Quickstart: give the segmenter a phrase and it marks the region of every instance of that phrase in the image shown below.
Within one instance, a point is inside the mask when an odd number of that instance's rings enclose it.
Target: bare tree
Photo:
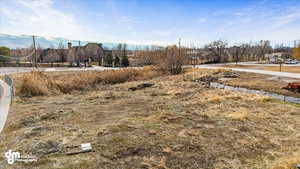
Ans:
[[[59,57],[59,59],[62,63],[66,61],[67,53],[66,49],[65,51],[65,47],[63,43],[64,42],[59,42],[58,48],[57,49],[57,53]]]
[[[227,50],[228,42],[223,40],[217,40],[219,41],[215,41],[205,46],[205,48],[209,50],[211,53],[212,51],[212,53],[214,57],[212,59],[213,62],[217,62],[218,63],[222,62],[226,62],[228,58],[228,53],[227,53],[228,51]]]
[[[37,62],[41,62],[43,59],[43,53],[44,49],[42,48],[40,44],[37,44],[37,50],[36,48],[37,56]]]
[[[103,55],[105,55],[103,51],[105,50],[109,50],[107,48],[103,47],[103,46],[101,43],[97,49],[96,53],[98,60],[98,65],[101,66],[103,64],[102,61],[103,58],[101,58],[105,56]]]
[[[287,46],[286,46],[282,43],[280,44],[275,45],[273,52],[280,52],[285,53],[290,56],[292,56],[293,52],[293,49],[291,47]]]
[[[115,50],[115,54],[113,55],[120,57],[122,56],[122,47],[123,49],[122,44],[118,44]]]
[[[257,56],[263,60],[265,60],[265,54],[270,53],[268,52],[272,51],[272,47],[270,45],[270,41],[267,41],[261,40],[258,45],[258,55],[260,56]]]
[[[228,51],[229,51],[230,55],[234,58],[232,59],[236,62],[236,66],[240,60],[246,60],[245,58],[246,54],[249,50],[250,49],[250,45],[246,43],[243,43],[243,44],[236,46],[231,47]]]

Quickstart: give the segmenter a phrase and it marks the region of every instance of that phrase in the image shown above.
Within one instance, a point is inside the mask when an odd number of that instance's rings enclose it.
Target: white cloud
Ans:
[[[289,24],[298,20],[300,20],[300,13],[299,9],[292,11],[288,11],[283,15],[279,16],[274,19],[274,26],[283,26]]]
[[[165,30],[153,30],[152,33],[153,34],[157,36],[163,36],[164,37],[165,36],[169,36],[173,33],[171,31]]]
[[[219,27],[215,29],[216,35],[220,38],[224,38],[233,41],[247,41],[251,40],[255,41],[260,40],[273,40],[285,42],[291,41],[297,39],[300,35],[299,29],[300,25],[297,21],[300,20],[300,14],[299,10],[300,6],[298,4],[292,8],[289,6],[285,6],[283,5],[279,6],[276,4],[269,4],[268,1],[263,1],[263,3],[253,4],[253,6],[249,6],[235,11],[228,11],[227,15],[217,16],[215,17],[225,17],[226,19],[217,20]]]
[[[58,10],[53,7],[53,0],[15,0],[17,1],[4,0],[0,7],[0,15],[2,15],[2,21],[0,24],[0,32],[10,34],[32,34],[36,35],[47,36],[64,37],[72,39],[86,39],[93,40],[94,37],[91,31],[86,27],[81,25],[76,19],[76,17],[71,14],[64,12]]]
[[[130,15],[130,12],[124,11],[117,0],[104,0],[100,3],[108,12],[102,12],[98,10],[82,10],[85,15],[80,17],[85,23],[81,23],[79,18],[75,16],[71,10],[65,11],[60,10],[55,6],[62,0],[0,0],[0,33],[13,34],[32,34],[51,37],[63,37],[71,39],[75,39],[101,41],[118,41],[123,40],[142,43],[146,43],[159,41],[164,42],[175,42],[178,37],[185,39],[204,41],[209,41],[221,38],[232,41],[255,40],[267,39],[274,40],[292,40],[300,37],[300,11],[300,4],[292,6],[275,4],[269,0],[263,0],[244,7],[240,9],[226,9],[216,10],[203,16],[203,14],[195,18],[187,17],[186,21],[179,20],[180,23],[187,23],[179,25],[171,25],[161,20],[165,17],[154,19],[141,18],[145,15]],[[81,10],[81,6],[76,6],[78,9]],[[69,0],[70,4],[75,1]],[[64,9],[73,8],[69,7]]]
[[[15,0],[19,3],[25,6],[30,8],[43,7],[47,7],[52,5],[53,3],[53,1],[51,0]]]

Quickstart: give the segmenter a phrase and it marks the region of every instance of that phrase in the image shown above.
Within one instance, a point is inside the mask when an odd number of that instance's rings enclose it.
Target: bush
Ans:
[[[6,47],[2,46],[2,48],[0,45],[0,55],[9,56],[10,56],[10,49]]]
[[[172,74],[179,74],[182,72],[183,68],[183,66],[186,62],[186,56],[183,55],[180,49],[179,49],[175,46],[171,46],[173,47],[167,47],[164,52],[164,53],[160,58],[158,64],[159,68]]]

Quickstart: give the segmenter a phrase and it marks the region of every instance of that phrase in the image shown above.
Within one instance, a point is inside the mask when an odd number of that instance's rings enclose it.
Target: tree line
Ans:
[[[267,59],[265,55],[275,52],[283,52],[287,53],[291,55],[295,58],[300,58],[300,45],[294,48],[289,47],[282,44],[279,44],[275,46],[271,45],[270,41],[264,41],[243,43],[229,44],[228,41],[222,40],[217,40],[205,45],[202,47],[195,47],[192,45],[188,46],[184,45],[180,46],[178,45],[162,47],[163,46],[149,46],[143,49],[132,50],[128,50],[127,44],[119,44],[112,49],[103,48],[106,52],[101,64],[105,66],[129,66],[129,58],[132,60],[137,60],[137,65],[155,65],[159,62],[166,62],[161,58],[168,58],[171,54],[174,58],[178,56],[177,55],[184,58],[184,64],[191,64],[195,58],[201,61],[199,63],[219,63],[247,61],[262,61]],[[6,47],[0,47],[0,55],[13,56],[23,56],[32,53],[32,47],[25,49],[15,49],[11,50]],[[56,49],[62,49],[57,51],[60,57],[61,55],[61,62],[65,62],[67,55],[65,50],[66,48],[61,41]],[[39,54],[43,52],[43,50],[40,45],[37,45],[37,53]],[[54,46],[51,47],[53,50]],[[100,65],[100,59],[99,62]]]
[[[281,52],[285,53],[296,58],[300,58],[296,56],[298,56],[300,52],[300,48],[294,48],[286,46],[279,44],[275,46],[271,45],[270,41],[260,41],[255,43],[251,42],[247,43],[238,43],[231,45],[225,40],[217,40],[205,45],[202,47],[194,47],[193,45],[189,46],[181,46],[181,54],[186,56],[189,60],[196,59],[201,60],[201,63],[218,63],[235,62],[237,63],[241,61],[263,61],[267,60],[266,55],[267,54]],[[156,57],[163,54],[167,47],[165,48],[151,48],[151,47],[144,50],[135,52],[136,58],[140,58],[140,65],[150,65],[155,63]]]

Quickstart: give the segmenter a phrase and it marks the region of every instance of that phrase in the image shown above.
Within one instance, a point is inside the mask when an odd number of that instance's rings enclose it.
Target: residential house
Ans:
[[[68,50],[66,49],[54,49],[48,48],[44,50],[40,53],[40,55],[38,59],[39,62],[44,63],[50,63],[61,62],[65,62],[66,60],[66,58]]]
[[[97,44],[98,43],[89,43],[83,46],[72,46],[71,42],[70,44],[69,42],[68,44],[67,61],[73,64],[74,63],[78,64],[77,65],[81,62],[84,62],[88,60],[102,63],[105,53],[101,43]]]
[[[71,43],[68,43],[68,48],[66,49],[54,49],[48,48],[38,52],[37,62],[47,63],[64,62],[69,62],[72,64],[76,63],[78,66],[80,62],[90,61],[96,61],[102,63],[102,61],[104,56],[104,52],[101,42],[100,44],[94,43],[89,43],[83,46],[74,46],[73,47]],[[33,56],[29,56],[27,60],[32,60]]]
[[[283,61],[291,57],[291,54],[287,52],[275,52],[277,53],[265,54],[265,58],[271,63],[278,63],[279,61]]]

